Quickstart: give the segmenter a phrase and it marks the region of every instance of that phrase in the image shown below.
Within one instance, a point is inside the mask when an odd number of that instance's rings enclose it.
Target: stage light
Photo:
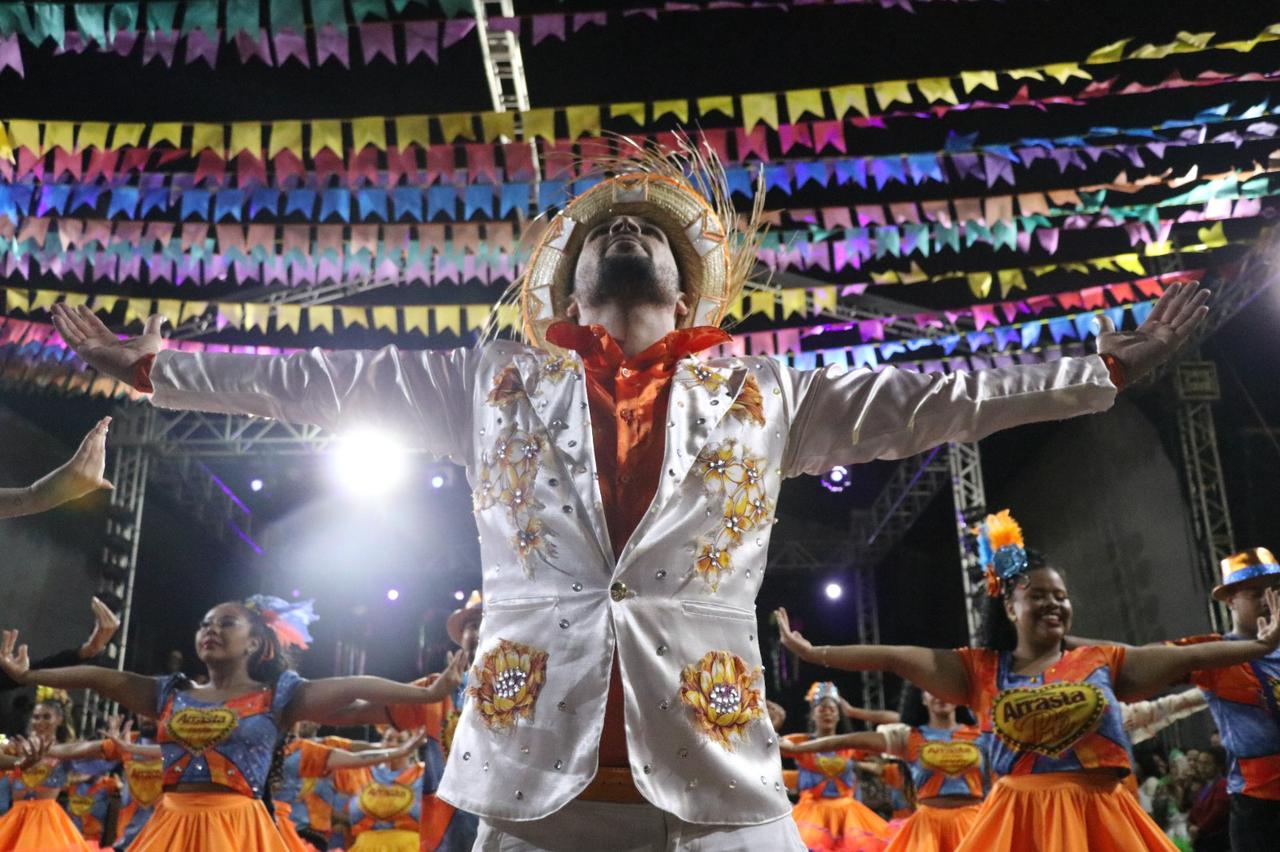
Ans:
[[[255,478],[250,483],[250,487],[251,491],[255,492],[259,492],[263,489],[264,485],[263,480]]]
[[[843,587],[838,583],[834,582],[830,582],[825,587],[824,592],[827,598],[831,600],[837,600],[843,595]]]
[[[296,588],[292,590],[291,594],[293,598],[300,598],[301,594],[301,590]]]
[[[433,474],[430,480],[431,487],[434,489],[439,489],[443,487],[445,483],[445,477],[441,474]]]
[[[358,430],[342,437],[338,442],[333,458],[333,469],[337,480],[347,489],[358,496],[371,497],[387,494],[401,484],[408,471],[404,450],[398,441],[388,434],[374,430]]]
[[[457,590],[454,594],[454,598],[459,601],[463,601],[466,596],[463,590]]]
[[[393,602],[398,600],[400,596],[399,590],[395,588],[392,588],[387,591],[386,596],[388,600]]]
[[[851,478],[848,468],[841,466],[836,466],[821,478],[822,485],[828,490],[834,493],[839,493],[846,489],[851,483]]]

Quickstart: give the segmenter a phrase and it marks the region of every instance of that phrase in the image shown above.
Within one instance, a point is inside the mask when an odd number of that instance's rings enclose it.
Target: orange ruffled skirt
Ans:
[[[290,852],[262,802],[236,793],[196,793],[166,792],[156,805],[154,813],[129,848],[131,852],[170,852],[177,849],[186,852],[225,852],[230,849],[239,852]]]
[[[9,812],[0,818],[0,851],[21,850],[25,852],[88,852],[91,848],[75,827],[70,818],[55,799],[28,799],[15,802]]]
[[[365,831],[356,836],[355,840],[351,847],[349,852],[419,852],[420,846],[420,838],[417,832],[398,829],[386,829]]]
[[[921,804],[916,812],[903,823],[886,848],[885,852],[954,852],[961,844],[976,821],[982,805],[979,801],[971,805],[960,807],[933,807]]]
[[[1101,774],[1064,772],[1006,776],[998,781],[978,813],[976,820],[957,852],[1013,852],[1033,848],[1040,852],[1177,852],[1177,848],[1125,788],[1121,779]]]
[[[273,806],[275,813],[275,821],[284,843],[289,852],[316,852],[316,848],[311,844],[306,842],[298,833],[291,816],[292,805],[284,802],[274,802]]]
[[[829,798],[803,798],[793,807],[793,816],[806,847],[817,852],[879,852],[884,849],[887,832],[887,822],[853,797]]]

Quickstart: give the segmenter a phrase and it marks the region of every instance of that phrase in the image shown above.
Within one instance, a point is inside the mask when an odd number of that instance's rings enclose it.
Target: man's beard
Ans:
[[[646,305],[672,305],[679,294],[664,284],[653,261],[646,253],[638,252],[621,254],[607,254],[600,259],[596,284],[591,294],[590,304],[596,308],[610,303],[625,308]]]

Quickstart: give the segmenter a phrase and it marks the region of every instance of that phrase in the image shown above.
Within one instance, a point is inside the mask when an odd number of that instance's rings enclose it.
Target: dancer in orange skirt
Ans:
[[[1121,779],[1132,771],[1132,758],[1122,724],[1120,700],[1140,698],[1186,677],[1193,671],[1231,666],[1267,655],[1280,644],[1280,596],[1270,591],[1270,617],[1259,627],[1257,639],[1207,642],[1199,645],[1132,648],[1089,646],[1063,650],[1073,611],[1062,575],[1045,561],[1024,549],[1019,528],[1006,511],[986,518],[980,539],[988,571],[989,606],[986,647],[945,650],[906,646],[863,646],[815,647],[791,629],[784,609],[777,612],[783,644],[807,660],[840,669],[890,671],[947,701],[972,707],[983,731],[994,734],[988,759],[997,781],[958,852],[1001,852],[1036,848],[1037,852],[1135,852],[1176,848],[1124,788]]]
[[[399,744],[391,747],[369,749],[356,752],[329,745],[325,742],[291,736],[284,746],[278,779],[272,777],[272,801],[277,825],[287,845],[292,852],[306,852],[316,847],[299,835],[296,808],[307,814],[308,810],[303,797],[303,788],[337,770],[370,767],[383,763],[396,761],[411,756],[426,738],[425,732],[396,739]]]
[[[56,799],[68,785],[68,763],[43,755],[39,760],[9,769],[6,776],[13,806],[0,820],[0,850],[37,850],[41,852],[87,852],[91,849]],[[66,706],[52,691],[41,690],[29,723],[31,737],[47,744],[57,738],[65,736]]]
[[[19,682],[92,689],[136,713],[157,715],[164,762],[164,793],[153,815],[130,848],[132,852],[220,852],[224,850],[285,852],[284,843],[261,800],[276,745],[283,731],[301,718],[320,722],[386,719],[386,706],[392,703],[430,703],[448,693],[461,678],[460,664],[450,665],[437,683],[423,689],[374,677],[343,677],[305,681],[290,668],[287,647],[304,647],[311,639],[305,628],[314,618],[309,603],[292,605],[275,597],[255,596],[247,601],[218,604],[205,615],[196,634],[197,654],[208,670],[209,684],[195,685],[181,673],[158,679],[92,666],[30,671],[26,646],[16,647],[17,631],[5,631],[0,646],[0,667]]]
[[[80,775],[73,764],[69,775],[66,808],[73,824],[91,849],[100,849],[112,798],[120,792],[120,781],[114,774]]]
[[[810,741],[793,750],[805,752],[838,748],[852,748],[891,754],[908,760],[918,807],[893,836],[885,852],[954,852],[974,823],[989,784],[983,749],[988,737],[975,727],[958,724],[956,716],[958,706],[909,686],[903,702],[903,723],[881,725],[877,731],[839,735]]]
[[[806,747],[810,742],[830,742],[842,717],[839,692],[832,682],[813,683],[808,693],[812,735],[794,734],[783,737],[780,743],[781,752],[794,758],[798,768],[799,801],[792,810],[803,841],[809,850],[860,852],[877,852],[885,846],[886,821],[857,800],[857,762],[861,753],[848,746],[825,747],[818,749]]]
[[[369,782],[349,801],[347,814],[354,839],[350,852],[419,852],[423,794],[420,782],[424,769],[424,764],[406,752],[397,759],[371,768]],[[406,734],[389,728],[382,739],[384,747],[394,747],[403,742]]]

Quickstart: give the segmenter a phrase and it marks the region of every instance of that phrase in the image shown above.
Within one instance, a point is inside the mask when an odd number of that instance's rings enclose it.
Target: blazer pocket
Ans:
[[[756,615],[755,611],[726,605],[692,601],[681,601],[681,607],[686,614],[700,616],[726,619],[752,623],[756,623]]]
[[[536,596],[516,597],[484,602],[483,606],[486,611],[499,612],[520,612],[548,608],[555,605],[559,601],[559,596]]]

